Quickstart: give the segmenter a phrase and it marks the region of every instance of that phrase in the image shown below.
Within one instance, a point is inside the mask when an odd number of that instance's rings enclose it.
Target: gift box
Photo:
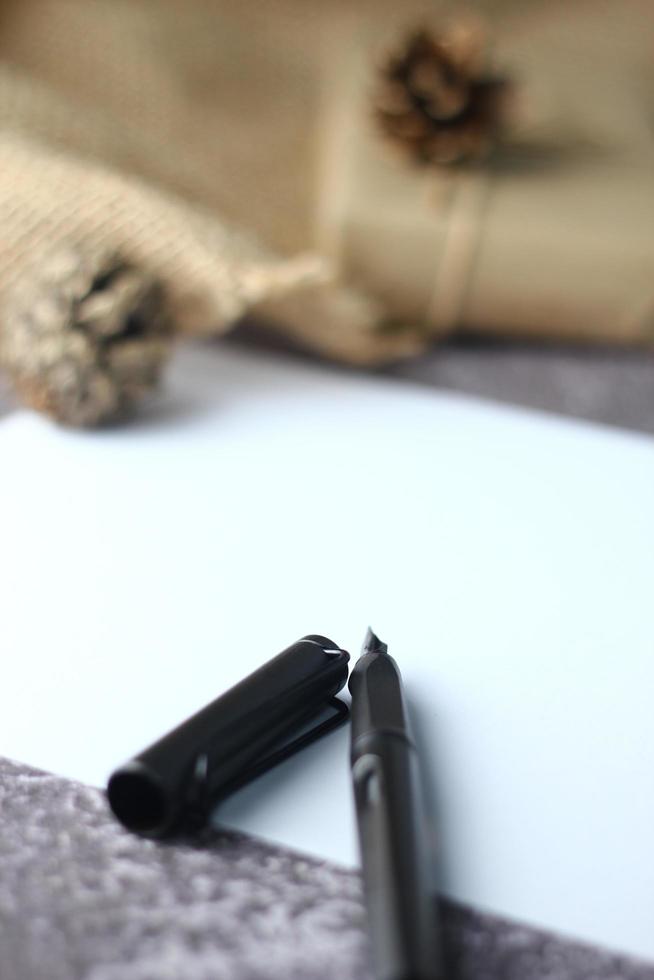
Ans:
[[[627,3],[535,3],[506,8],[486,25],[491,63],[485,71],[511,85],[511,102],[504,131],[483,158],[452,165],[417,161],[386,140],[373,115],[386,50],[400,50],[405,42],[400,28],[356,31],[329,67],[323,90],[332,94],[326,109],[317,225],[318,247],[337,262],[343,276],[375,294],[393,319],[426,323],[435,336],[459,330],[557,340],[648,343],[654,339],[654,78],[654,10],[649,4]],[[480,25],[459,20],[460,29],[475,34]]]

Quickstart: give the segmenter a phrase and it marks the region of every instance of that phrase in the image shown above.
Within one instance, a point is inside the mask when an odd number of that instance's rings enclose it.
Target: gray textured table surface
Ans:
[[[370,980],[358,874],[238,835],[210,832],[193,839],[164,844],[141,840],[123,830],[109,814],[102,792],[0,759],[0,977],[4,980],[354,980]],[[450,980],[653,980],[654,969],[453,905],[444,905],[445,938]]]
[[[424,383],[514,404],[654,434],[654,350],[649,352],[607,348],[595,349],[477,342],[471,341],[463,345],[450,345],[434,351],[417,361],[401,365],[388,372]]]
[[[260,980],[370,980],[358,874],[236,835],[212,833],[163,846],[127,835],[110,817],[101,792],[0,759],[0,980]],[[581,351],[469,342],[442,348],[420,360],[384,372],[423,383],[654,433],[654,357],[626,351]],[[444,905],[446,952],[452,980],[654,980],[654,965],[640,964],[467,909]],[[0,389],[0,412],[9,410],[9,402]]]

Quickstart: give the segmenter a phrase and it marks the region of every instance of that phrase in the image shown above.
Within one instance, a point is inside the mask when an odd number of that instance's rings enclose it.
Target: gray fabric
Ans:
[[[415,382],[434,388],[454,391],[486,399],[647,433],[654,433],[654,349],[643,349],[587,346],[577,347],[515,342],[468,337],[437,345],[423,356],[380,369],[379,375]],[[263,333],[253,322],[246,322],[226,342],[240,344],[254,341],[260,347],[285,351],[297,357],[306,356],[291,350],[284,338],[272,338],[269,332]]]
[[[654,434],[654,351],[606,348],[566,348],[551,346],[470,341],[436,348],[426,356],[390,369],[387,373],[434,386],[555,413]]]
[[[12,397],[7,383],[0,373],[0,418],[12,409]]]
[[[370,980],[358,874],[231,833],[207,832],[197,838],[163,844],[142,840],[124,831],[109,814],[102,792],[0,759],[0,978],[8,980],[268,980]],[[654,980],[654,969],[446,903],[443,908],[450,980]]]

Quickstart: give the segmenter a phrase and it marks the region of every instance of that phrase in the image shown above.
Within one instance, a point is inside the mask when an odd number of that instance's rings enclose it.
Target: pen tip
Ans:
[[[362,655],[375,652],[387,653],[388,649],[387,645],[380,640],[370,626],[368,628],[362,649]]]

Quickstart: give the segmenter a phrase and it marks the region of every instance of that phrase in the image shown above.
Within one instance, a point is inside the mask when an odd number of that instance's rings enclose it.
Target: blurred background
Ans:
[[[130,411],[161,379],[176,341],[232,334],[231,342],[283,349],[443,387],[650,432],[654,431],[654,231],[654,10],[648,0],[506,0],[464,5],[408,0],[400,5],[382,0],[243,0],[238,5],[219,0],[0,0],[0,291],[0,402],[6,407],[24,402],[68,425],[94,425]]]

